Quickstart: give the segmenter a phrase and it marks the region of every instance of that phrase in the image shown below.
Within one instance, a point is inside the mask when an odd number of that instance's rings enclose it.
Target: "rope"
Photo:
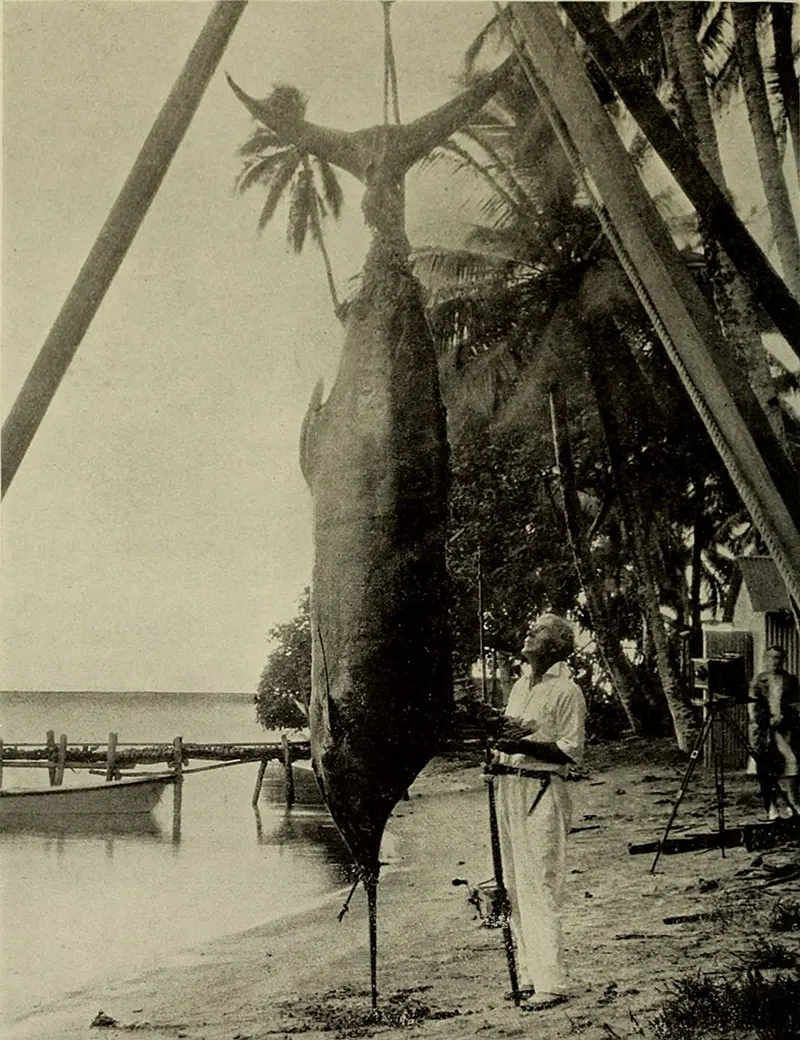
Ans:
[[[349,904],[351,901],[357,887],[362,878],[362,874],[360,870],[338,915],[338,921],[341,922],[346,914],[349,910]]]
[[[384,120],[384,125],[389,125],[389,105],[391,100],[394,121],[397,125],[401,123],[400,115],[396,68],[394,53],[391,34],[390,11],[393,0],[381,0],[383,10],[384,26],[384,104],[383,108]]]
[[[583,162],[548,92],[529,62],[511,20],[498,3],[494,6],[506,21],[514,47],[526,76],[546,113],[574,171],[584,187],[591,206],[623,267],[682,381],[715,446],[727,469],[742,501],[760,532],[785,581],[790,598],[800,603],[800,583],[794,580],[794,568],[757,496],[742,473],[735,455],[731,450],[703,396],[693,381],[634,264],[621,240],[605,207],[596,196],[593,186],[589,184]]]

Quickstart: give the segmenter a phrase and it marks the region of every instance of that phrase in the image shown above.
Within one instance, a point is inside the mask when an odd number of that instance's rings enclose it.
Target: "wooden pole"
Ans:
[[[67,745],[67,734],[61,734],[59,740],[57,762],[55,773],[55,786],[61,786],[63,782],[63,777],[65,768]]]
[[[173,740],[173,761],[172,765],[175,776],[175,781],[173,785],[173,824],[172,837],[173,843],[179,842],[181,834],[182,792],[183,776],[183,744],[182,737],[178,736]]]
[[[257,807],[269,758],[265,755],[262,759],[259,768],[257,779],[251,804],[254,808]]]
[[[0,737],[0,788],[2,788],[3,772],[3,741]]]
[[[217,0],[181,72],[163,106],[100,233],[51,329],[3,426],[2,435],[2,496],[6,493],[59,385],[78,349],[158,190],[248,0]]]
[[[52,762],[53,755],[52,754],[55,748],[55,739],[53,730],[48,730],[46,736],[46,743],[48,750],[48,759]],[[48,768],[49,780],[50,787],[55,785],[55,766],[51,764]]]
[[[484,626],[483,589],[482,564],[482,554],[479,546],[478,553],[478,573],[477,577],[478,589],[478,610],[479,632],[479,646],[481,673],[481,684],[482,702],[487,703],[487,691],[486,672]]]
[[[118,771],[116,767],[117,747],[118,733],[111,732],[108,739],[107,760],[105,779],[108,782],[118,777]]]
[[[295,793],[294,778],[288,736],[284,733],[282,736],[283,758],[285,777],[286,803],[286,807],[290,808],[294,805],[295,799]]]

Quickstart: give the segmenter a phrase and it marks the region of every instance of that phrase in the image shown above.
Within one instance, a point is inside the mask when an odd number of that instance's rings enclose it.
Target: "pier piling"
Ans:
[[[55,786],[62,786],[66,762],[67,742],[67,734],[61,734],[59,741],[54,782]]]
[[[46,744],[48,749],[48,753],[50,758],[54,757],[55,747],[55,738],[53,730],[48,730],[46,734]],[[55,786],[55,765],[51,765],[48,769],[50,786]]]
[[[116,764],[118,734],[112,731],[109,735],[107,751],[107,761],[105,777],[106,781],[120,778],[120,772]]]

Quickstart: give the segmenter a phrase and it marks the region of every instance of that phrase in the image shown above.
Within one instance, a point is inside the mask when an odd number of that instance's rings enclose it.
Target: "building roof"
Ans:
[[[741,570],[743,581],[749,595],[753,610],[759,613],[764,613],[791,609],[789,597],[783,580],[772,559],[765,556],[739,557],[736,562]]]

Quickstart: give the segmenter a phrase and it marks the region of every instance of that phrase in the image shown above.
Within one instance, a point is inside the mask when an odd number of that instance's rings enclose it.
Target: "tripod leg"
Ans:
[[[650,874],[655,873],[658,862],[681,803],[685,795],[688,785],[697,763],[701,751],[709,732],[713,718],[713,712],[709,712],[708,716],[704,722],[690,754],[690,760],[684,775],[662,838],[650,869]]]

